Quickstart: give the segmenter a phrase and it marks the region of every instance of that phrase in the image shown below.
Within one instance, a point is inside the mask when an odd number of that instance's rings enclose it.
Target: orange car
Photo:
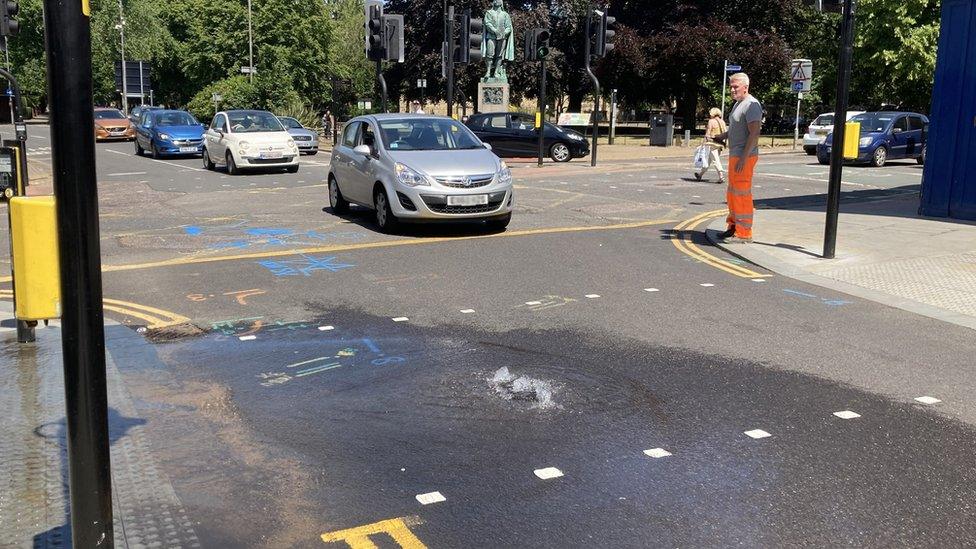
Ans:
[[[113,108],[94,108],[95,137],[96,141],[105,140],[135,140],[135,130],[126,116],[120,110]]]

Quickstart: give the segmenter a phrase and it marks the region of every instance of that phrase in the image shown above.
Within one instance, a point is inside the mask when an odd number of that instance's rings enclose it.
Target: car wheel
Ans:
[[[155,159],[159,159],[160,155],[154,143],[150,141],[150,148],[149,150],[151,158]]]
[[[234,160],[233,155],[229,150],[226,154],[226,166],[228,175],[238,175],[240,172]]]
[[[703,173],[695,170],[694,175],[697,181],[701,181],[702,179]]]
[[[572,155],[567,144],[560,142],[556,142],[550,148],[550,158],[556,162],[567,162],[572,159]]]
[[[398,226],[398,220],[392,212],[385,190],[380,189],[375,192],[374,198],[375,218],[380,231],[388,234],[394,232]]]
[[[918,165],[924,165],[925,163],[925,159],[927,146],[923,146],[921,153],[917,158],[916,160]]]
[[[503,217],[486,220],[487,227],[493,231],[502,231],[506,229],[510,222],[512,217],[511,212]]]
[[[328,185],[329,189],[329,196],[330,206],[334,214],[343,214],[349,211],[349,204],[343,197],[339,189],[336,179],[332,176],[330,176]]]
[[[134,145],[135,153],[138,157],[143,155],[145,151],[144,150],[141,146],[137,138],[134,142]]]
[[[215,165],[209,155],[207,149],[204,149],[202,155],[203,165],[206,170],[214,170]]]
[[[297,173],[299,170],[299,165],[294,165],[296,166],[289,166],[286,168],[286,172],[289,173]]]
[[[879,168],[884,166],[886,162],[887,158],[887,152],[886,147],[880,146],[873,153],[871,162],[873,166]]]
[[[315,150],[308,153],[309,156],[313,156],[317,154],[317,152],[319,151]]]
[[[804,149],[807,155],[816,155],[817,153],[816,147],[804,147]]]

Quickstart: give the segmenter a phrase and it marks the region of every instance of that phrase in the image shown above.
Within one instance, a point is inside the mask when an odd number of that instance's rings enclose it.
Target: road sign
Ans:
[[[257,71],[256,67],[242,66],[240,70],[242,74],[257,74],[258,71]]]
[[[221,95],[217,93],[213,93],[212,95],[212,99],[214,102],[218,102],[222,101],[222,97]]]
[[[740,65],[731,65],[731,64],[726,66],[726,71],[729,72],[738,72],[742,70],[742,66]]]
[[[808,92],[811,90],[812,76],[812,61],[807,59],[795,59],[791,61],[790,77],[792,90],[796,92]]]

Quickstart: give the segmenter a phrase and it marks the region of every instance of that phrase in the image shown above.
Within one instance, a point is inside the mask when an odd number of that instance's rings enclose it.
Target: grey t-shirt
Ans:
[[[748,137],[748,123],[762,121],[762,108],[760,102],[750,95],[735,104],[730,114],[728,132],[729,157],[758,156],[758,146],[746,154],[745,148]]]

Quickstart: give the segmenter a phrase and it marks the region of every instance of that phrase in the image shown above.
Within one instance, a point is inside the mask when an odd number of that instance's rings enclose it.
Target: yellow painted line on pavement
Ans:
[[[103,309],[146,321],[148,329],[158,329],[190,322],[189,318],[164,310],[131,302],[107,298],[103,298]],[[13,299],[13,292],[9,290],[0,290],[0,299]]]
[[[727,216],[727,210],[723,209],[703,213],[682,222],[675,226],[671,241],[676,248],[683,253],[701,262],[733,275],[744,278],[766,278],[773,275],[759,273],[717,257],[703,250],[692,241],[691,231],[703,223],[718,217]]]
[[[405,549],[426,549],[426,545],[410,530],[409,526],[424,523],[419,517],[405,517],[385,520],[371,524],[322,534],[321,538],[323,542],[328,544],[341,542],[353,549],[374,549],[378,547],[369,537],[384,534],[393,540],[396,544]]]

